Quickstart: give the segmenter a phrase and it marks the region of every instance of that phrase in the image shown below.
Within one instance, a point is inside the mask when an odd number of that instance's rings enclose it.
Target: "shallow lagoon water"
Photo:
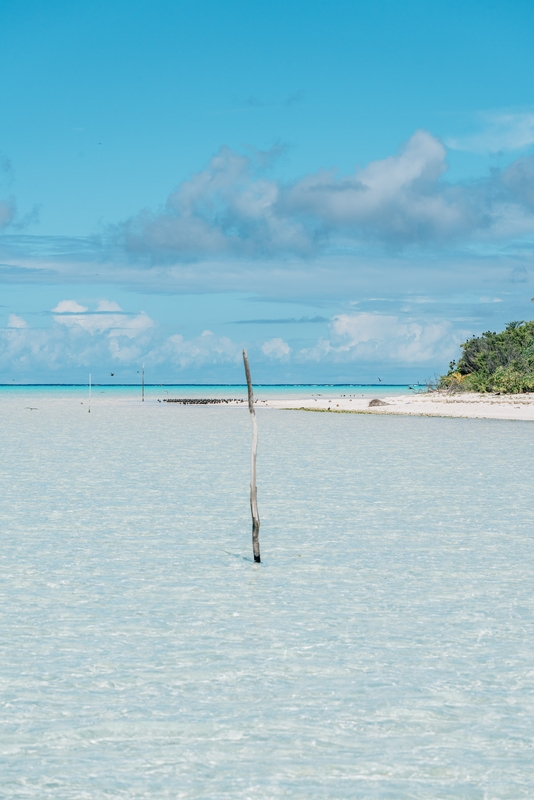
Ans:
[[[254,387],[255,397],[260,400],[279,399],[308,399],[312,397],[334,397],[345,396],[368,397],[408,394],[412,391],[423,391],[424,387],[420,384],[408,385],[389,385],[381,383],[377,385],[343,384],[304,384],[260,385]],[[146,384],[145,386],[145,396],[147,401],[172,397],[177,398],[226,398],[247,399],[247,385],[165,384]],[[0,397],[15,396],[29,401],[34,396],[46,396],[50,398],[78,398],[83,401],[88,397],[89,385],[36,385],[12,385],[0,384]],[[141,399],[141,385],[102,384],[92,383],[92,401],[103,396],[108,400]]]
[[[179,406],[97,396],[89,413],[76,393],[31,392],[0,395],[2,435],[1,489],[0,754],[2,769],[0,796],[23,798],[449,798],[517,798],[534,796],[534,516],[532,498],[532,422],[324,414],[258,409],[262,565],[252,564],[248,499],[250,425],[246,408]]]

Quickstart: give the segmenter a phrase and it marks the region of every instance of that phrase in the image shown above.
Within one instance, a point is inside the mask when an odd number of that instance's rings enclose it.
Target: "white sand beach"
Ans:
[[[362,413],[384,415],[408,415],[516,420],[534,420],[534,394],[508,395],[466,393],[451,395],[436,392],[428,393],[424,392],[405,395],[380,396],[380,400],[384,405],[369,406],[373,398],[358,396],[343,395],[339,397],[329,397],[311,396],[306,400],[275,399],[264,401],[259,401],[258,405],[284,409],[300,409],[308,411],[326,411],[342,413]]]

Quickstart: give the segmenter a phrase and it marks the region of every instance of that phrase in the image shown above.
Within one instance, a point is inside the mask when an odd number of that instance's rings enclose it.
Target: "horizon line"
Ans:
[[[292,383],[272,384],[254,383],[255,386],[262,387],[292,387],[303,386],[307,387],[324,386],[379,387],[398,387],[414,385],[425,385],[418,382],[411,382],[399,384],[387,383]],[[162,383],[152,384],[144,383],[145,388],[170,387],[212,387],[216,386],[227,387],[241,387],[246,388],[246,383],[234,383],[230,384],[220,383],[208,383],[204,384],[188,383],[181,384],[173,383]],[[90,384],[88,383],[0,383],[0,388],[5,387],[28,387],[32,386],[39,387],[86,387]],[[122,387],[136,387],[141,388],[142,383],[128,384],[116,384],[92,383],[91,386]]]

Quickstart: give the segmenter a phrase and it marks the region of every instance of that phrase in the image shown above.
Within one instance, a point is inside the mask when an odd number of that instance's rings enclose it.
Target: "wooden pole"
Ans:
[[[91,377],[91,372],[89,375],[89,389],[88,408],[88,413],[90,413],[91,395],[91,382],[92,384]]]
[[[142,366],[142,402],[144,402],[144,363]]]
[[[254,561],[257,563],[261,563],[259,543],[259,538],[260,522],[257,503],[256,467],[257,453],[258,433],[257,422],[255,413],[253,392],[249,364],[246,350],[243,350],[243,358],[248,390],[248,402],[252,425],[251,471],[250,496],[250,501],[252,520],[252,538]]]

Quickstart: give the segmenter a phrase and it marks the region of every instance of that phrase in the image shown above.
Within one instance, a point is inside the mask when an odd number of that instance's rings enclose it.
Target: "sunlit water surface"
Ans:
[[[0,796],[38,799],[167,798],[517,798],[534,796],[534,603],[533,422],[323,414],[259,409],[259,496],[263,564],[252,564],[248,499],[250,424],[246,408],[169,406],[150,398],[144,405],[129,395],[95,396],[90,415],[79,392],[15,391],[0,393],[1,445],[0,749]]]

